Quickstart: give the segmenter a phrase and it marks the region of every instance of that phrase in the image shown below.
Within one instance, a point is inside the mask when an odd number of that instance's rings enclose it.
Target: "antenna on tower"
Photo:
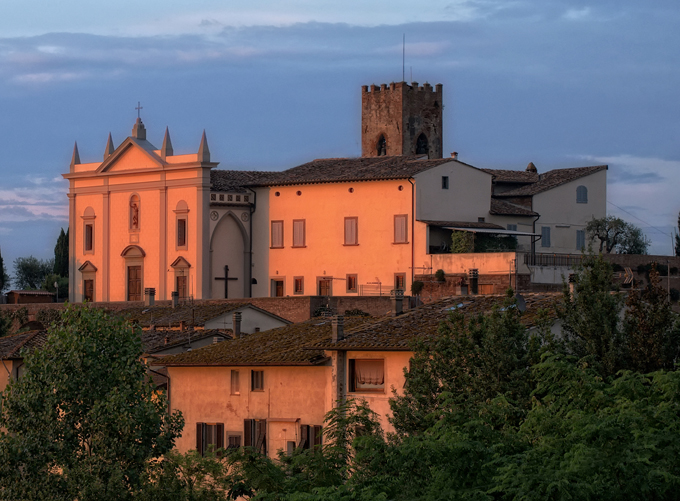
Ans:
[[[405,32],[403,35],[403,41],[402,60],[402,82],[405,81]]]

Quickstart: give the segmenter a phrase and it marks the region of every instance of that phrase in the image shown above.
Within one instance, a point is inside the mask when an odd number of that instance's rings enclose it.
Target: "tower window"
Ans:
[[[442,176],[442,189],[449,189],[449,177],[447,176]]]
[[[416,154],[420,155],[425,154],[429,154],[429,147],[427,138],[424,133],[422,133],[418,136],[416,144]]]
[[[381,135],[378,140],[377,145],[377,156],[386,156],[386,140],[384,136],[385,135]]]

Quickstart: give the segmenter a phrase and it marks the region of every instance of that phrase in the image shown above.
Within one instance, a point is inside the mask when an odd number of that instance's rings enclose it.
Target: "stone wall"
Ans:
[[[420,294],[420,299],[423,303],[427,303],[435,301],[443,297],[449,297],[461,294],[461,282],[468,285],[468,293],[470,292],[469,287],[469,280],[467,274],[446,274],[444,282],[437,281],[433,275],[416,275],[415,280],[423,282],[424,286]],[[509,274],[490,274],[486,275],[479,275],[478,284],[480,294],[504,294],[510,285],[510,278]],[[512,274],[512,288],[519,292],[531,290],[530,275],[516,275]]]

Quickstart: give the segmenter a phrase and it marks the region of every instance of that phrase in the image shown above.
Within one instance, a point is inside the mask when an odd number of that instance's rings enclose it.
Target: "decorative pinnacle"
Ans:
[[[203,162],[210,162],[210,153],[207,141],[205,130],[204,129],[198,152],[198,161]]]
[[[78,164],[81,164],[81,162],[77,145],[77,142],[74,143],[74,148],[71,163],[71,167],[73,167]]]
[[[104,156],[104,160],[105,160],[113,153],[115,149],[113,143],[111,133],[109,133],[107,143],[105,149]]]
[[[168,156],[173,156],[174,153],[169,133],[169,129],[166,127],[165,135],[163,141],[160,153],[161,153],[161,158],[164,159]]]

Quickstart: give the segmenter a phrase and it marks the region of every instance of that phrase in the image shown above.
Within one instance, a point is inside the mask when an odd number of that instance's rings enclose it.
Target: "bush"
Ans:
[[[438,269],[435,273],[435,279],[440,282],[444,282],[446,280],[445,273],[443,269]]]
[[[421,281],[414,281],[411,286],[411,291],[413,295],[419,295],[422,290],[425,284]]]

